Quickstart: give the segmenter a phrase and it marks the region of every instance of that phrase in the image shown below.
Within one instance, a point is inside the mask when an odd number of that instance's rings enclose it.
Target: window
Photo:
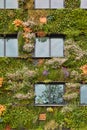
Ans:
[[[51,0],[51,8],[55,9],[53,8],[59,8],[59,9],[64,7],[64,0]]]
[[[50,37],[52,38],[48,37],[44,37],[42,38],[36,37],[35,48],[35,57],[40,57],[40,58],[44,57],[42,58],[49,57],[47,58],[52,57],[63,57],[64,55],[64,41],[63,37],[58,37],[60,38],[56,37]]]
[[[4,8],[4,0],[0,0],[0,8]]]
[[[0,57],[5,57],[3,56],[10,57],[18,57],[18,45],[17,36],[8,36],[10,35],[3,37],[4,36],[0,36]]]
[[[12,0],[14,1],[10,0],[0,0],[0,8],[3,9],[4,8],[9,9],[13,9],[18,8],[18,0]]]
[[[64,84],[59,83],[55,84],[56,83],[52,83],[46,84],[43,83],[39,84],[35,84],[35,105],[42,106],[46,106],[44,105],[48,106],[52,106],[51,105],[53,106],[62,105],[64,104],[63,96],[64,92]]]
[[[56,9],[64,8],[64,0],[35,0],[35,8],[38,9],[42,9],[42,8],[46,9],[50,8],[54,9],[58,8]]]
[[[80,101],[81,105],[87,105],[87,84],[83,84],[85,85],[81,85],[80,92]]]
[[[86,9],[87,9],[87,0],[81,0],[81,2],[80,7]]]

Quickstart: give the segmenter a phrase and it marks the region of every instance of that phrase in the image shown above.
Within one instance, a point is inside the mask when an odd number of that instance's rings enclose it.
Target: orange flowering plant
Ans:
[[[25,33],[29,33],[32,32],[32,29],[25,24],[24,23],[23,21],[19,19],[15,19],[12,24],[14,25],[14,27],[18,28],[19,31],[20,27],[22,27],[22,29]]]
[[[22,21],[19,19],[15,19],[13,22],[13,24],[17,27],[22,26],[23,25],[23,21]]]
[[[6,107],[5,106],[0,104],[0,117],[6,109]]]
[[[43,113],[39,115],[39,120],[46,120],[46,115],[47,114]]]
[[[40,17],[39,20],[41,24],[46,24],[47,22],[47,18],[45,17]]]
[[[15,31],[19,31],[23,30],[23,21],[19,19],[15,19],[12,24],[13,28]]]
[[[15,31],[21,31],[23,35],[23,37],[25,41],[25,43],[29,43],[29,34],[33,33],[32,32],[32,30],[30,26],[29,28],[29,23],[27,22],[25,22],[19,19],[15,19],[12,24]]]
[[[23,29],[25,33],[29,33],[33,31],[28,27],[24,27]]]
[[[87,74],[87,64],[80,67],[80,68],[83,72],[83,74]]]

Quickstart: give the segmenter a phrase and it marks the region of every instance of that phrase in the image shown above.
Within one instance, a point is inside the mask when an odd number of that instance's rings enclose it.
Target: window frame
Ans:
[[[38,82],[34,84],[34,94],[35,92],[34,101],[34,106],[42,106],[40,107],[51,106],[55,107],[58,106],[65,106],[66,105],[66,101],[64,99],[62,95],[63,102],[62,103],[54,104],[46,104],[42,103],[44,104],[39,104],[35,103],[36,94],[35,91],[35,85],[39,85],[37,84],[41,85],[39,84],[48,85],[63,85],[63,95],[64,95],[66,90],[66,86],[65,82],[47,82],[49,83],[42,82]]]
[[[3,42],[4,46],[4,55],[2,56],[0,56],[0,58],[3,57],[10,57],[17,58],[19,56],[16,57],[17,56],[12,57],[14,56],[6,56],[6,39],[8,38],[12,39],[16,38],[18,41],[17,34],[0,34],[0,38],[1,38],[5,41]],[[19,55],[19,53],[17,54]],[[18,42],[17,41],[17,43],[18,43]]]
[[[64,52],[65,52],[64,48],[65,36],[64,34],[48,34],[50,35],[46,35],[45,37],[39,37],[36,35],[35,39],[34,48],[34,52],[32,58],[37,59],[45,59],[58,58],[64,58],[65,57],[65,53]],[[49,54],[52,54],[51,53],[51,49],[50,51],[51,45],[51,37],[52,39],[55,38],[62,38],[63,39],[63,56],[53,56],[49,55],[49,58],[48,56],[44,57],[37,57],[35,56],[36,46],[35,48],[36,44],[36,38],[44,38],[47,37],[48,37],[50,42],[48,43],[50,44],[48,52],[49,50]]]
[[[63,7],[59,8],[52,8],[51,2],[52,4],[51,0],[49,0],[49,7],[47,8],[40,8],[42,7],[38,8],[35,6],[36,4],[36,0],[34,0],[34,8],[34,9],[38,10],[36,9],[48,9],[46,10],[51,9],[64,9],[65,7],[65,0],[63,0]]]

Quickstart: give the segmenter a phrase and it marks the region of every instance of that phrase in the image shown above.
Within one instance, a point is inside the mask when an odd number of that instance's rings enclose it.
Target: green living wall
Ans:
[[[15,58],[1,57],[0,60],[0,77],[3,78],[3,84],[0,88],[0,112],[0,130],[4,130],[7,126],[13,129],[20,130],[24,128],[27,130],[52,130],[56,130],[60,130],[64,127],[68,129],[75,130],[86,130],[87,124],[87,106],[80,106],[80,84],[83,84],[87,82],[87,69],[84,75],[82,72],[81,67],[87,64],[87,11],[79,8],[80,4],[80,0],[65,0],[65,6],[66,8],[58,10],[33,10],[33,4],[31,0],[27,1],[27,0],[22,4],[22,8],[17,10],[0,10],[0,34],[8,34],[17,33],[18,35],[19,57]],[[39,59],[34,59],[31,55],[34,49],[35,36],[39,31],[43,31],[46,34],[65,34],[64,51],[64,58]],[[50,107],[42,106],[44,107],[35,106],[34,101],[35,97],[34,84],[38,82],[50,83],[53,82],[65,82],[65,92],[63,97],[67,105],[61,106],[56,106]],[[40,16],[50,17],[46,24],[41,24],[39,20]],[[46,121],[39,121],[39,114],[44,113],[46,114]],[[21,25],[15,26],[14,21],[17,20],[23,21]],[[49,72],[44,76],[44,71]],[[66,70],[63,69],[66,68]]]

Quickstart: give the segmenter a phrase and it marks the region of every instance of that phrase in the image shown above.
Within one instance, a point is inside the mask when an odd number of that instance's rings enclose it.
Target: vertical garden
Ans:
[[[52,9],[53,5],[49,6],[52,8],[45,9],[38,9],[38,5],[39,4],[35,5],[35,1],[31,0],[20,0],[16,3],[8,5],[7,0],[4,0],[4,4],[2,1],[0,4],[0,130],[86,130],[87,128],[87,72],[87,13],[86,9],[81,8],[81,0],[65,0],[62,8],[58,9]]]

